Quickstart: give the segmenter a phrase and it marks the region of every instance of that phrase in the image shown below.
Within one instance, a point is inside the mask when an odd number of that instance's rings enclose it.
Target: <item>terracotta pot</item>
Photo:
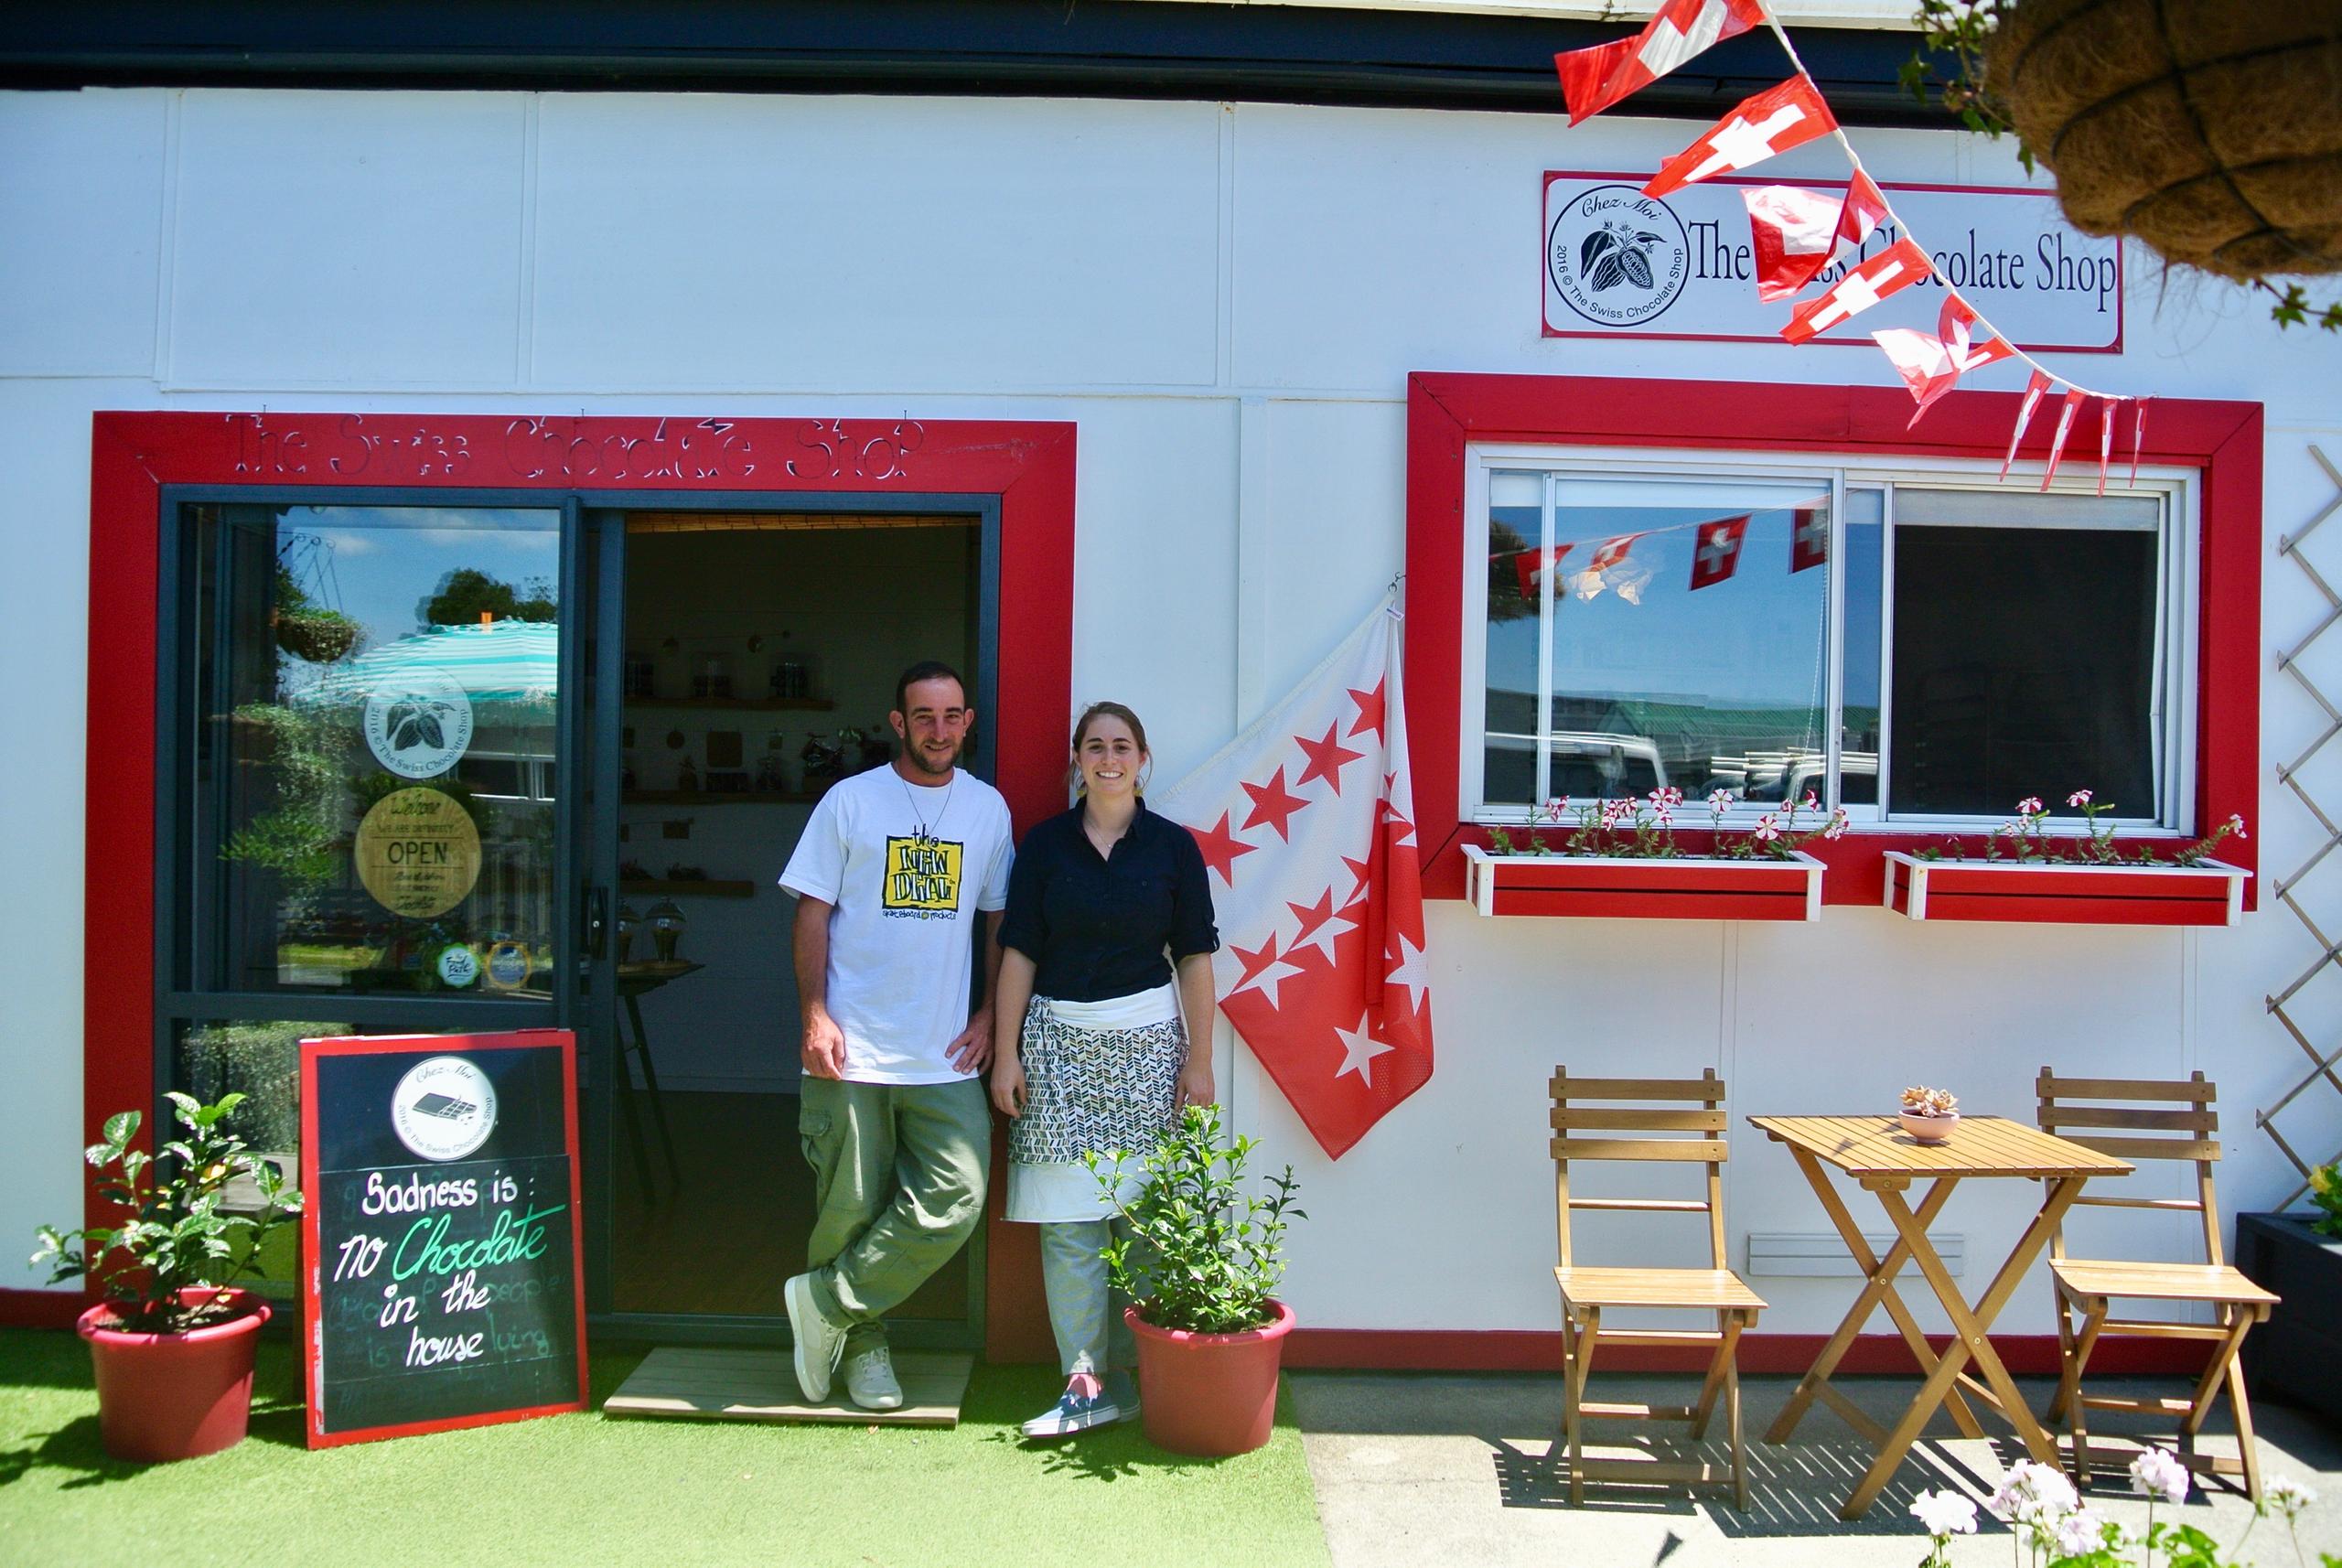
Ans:
[[[1946,1141],[1960,1119],[1957,1112],[1939,1116],[1904,1111],[1898,1112],[1898,1119],[1904,1131],[1918,1142],[1925,1144],[1937,1144]]]
[[[1251,1452],[1267,1443],[1273,1428],[1283,1340],[1295,1325],[1295,1314],[1284,1302],[1271,1300],[1276,1319],[1263,1327],[1241,1333],[1212,1334],[1165,1329],[1144,1322],[1133,1306],[1124,1315],[1136,1338],[1143,1429],[1150,1441],[1170,1452],[1200,1456],[1227,1456]]]
[[[102,1303],[80,1315],[76,1330],[91,1346],[99,1398],[102,1442],[107,1453],[117,1459],[146,1464],[200,1456],[231,1447],[246,1435],[258,1332],[272,1314],[270,1305],[249,1291],[200,1287],[183,1292],[180,1300],[192,1305],[224,1298],[240,1310],[236,1317],[181,1334],[134,1333],[107,1326],[114,1313]]]

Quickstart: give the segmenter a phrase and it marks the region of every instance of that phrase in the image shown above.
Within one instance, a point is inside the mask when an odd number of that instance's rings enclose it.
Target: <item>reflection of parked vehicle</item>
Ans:
[[[1785,774],[1782,800],[1800,800],[1809,790],[1818,795],[1824,793],[1827,763],[1826,757],[1817,754],[1804,754],[1796,758]],[[1840,768],[1842,779],[1861,776],[1875,778],[1878,771],[1878,757],[1875,752],[1849,751],[1841,753]],[[1875,800],[1875,793],[1864,798]]]
[[[1667,774],[1655,742],[1645,736],[1581,732],[1552,735],[1549,743],[1551,796],[1608,797],[1646,794],[1667,784]]]

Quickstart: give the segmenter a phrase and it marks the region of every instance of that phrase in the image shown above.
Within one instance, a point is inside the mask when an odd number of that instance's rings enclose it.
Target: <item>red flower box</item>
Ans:
[[[1800,852],[1785,859],[1649,858],[1558,855],[1497,855],[1466,844],[1466,898],[1484,916],[1541,916],[1582,918],[1805,921],[1820,918],[1822,862]]]
[[[2244,881],[2251,873],[2208,858],[2196,865],[2112,865],[2010,861],[1925,860],[1901,851],[1885,854],[1885,905],[1915,919],[2025,923],[2066,923],[2151,926],[2229,926],[2241,918]]]

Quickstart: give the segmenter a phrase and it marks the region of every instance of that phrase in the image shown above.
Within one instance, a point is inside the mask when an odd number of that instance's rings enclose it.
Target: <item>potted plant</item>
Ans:
[[[1813,793],[1761,815],[1750,826],[1726,825],[1725,816],[1736,800],[1721,789],[1709,795],[1705,849],[1678,842],[1676,816],[1683,793],[1670,787],[1652,790],[1644,800],[1552,800],[1540,811],[1545,825],[1531,825],[1517,838],[1511,828],[1491,827],[1488,849],[1466,845],[1467,900],[1479,914],[1804,921],[1820,918],[1822,863],[1803,851],[1816,840],[1835,840],[1848,828],[1844,810],[1823,813]]]
[[[2167,848],[2145,842],[2121,843],[2107,818],[2114,806],[2097,802],[2090,789],[2076,789],[2066,799],[2084,815],[2084,832],[2078,835],[2049,832],[2047,810],[2038,797],[2029,797],[1980,846],[1955,835],[1917,853],[1886,852],[1884,905],[1913,919],[2175,926],[2231,926],[2241,918],[2243,883],[2252,873],[2212,857],[2212,852],[2228,838],[2247,836],[2241,815],[2232,816],[2202,839]]]
[[[2036,159],[2054,171],[2065,216],[2083,233],[2134,237],[2170,262],[2261,287],[2276,300],[2272,315],[2288,325],[2315,317],[2328,328],[2342,327],[2342,301],[2314,307],[2295,276],[2342,271],[2342,190],[2328,171],[2342,145],[2342,43],[2330,5],[2165,5],[2159,0],[1918,0],[1920,43],[1950,59],[1942,99],[1974,131],[2014,131],[2028,169]],[[1924,101],[1928,61],[1915,56],[1904,75]]]
[[[299,1209],[300,1199],[273,1163],[251,1154],[228,1123],[244,1096],[232,1092],[209,1106],[176,1090],[168,1095],[182,1133],[155,1155],[132,1145],[143,1121],[138,1111],[123,1111],[105,1121],[102,1141],[85,1151],[89,1163],[101,1172],[98,1195],[128,1212],[121,1225],[65,1230],[41,1226],[33,1262],[54,1262],[51,1283],[87,1277],[102,1297],[78,1319],[77,1330],[91,1348],[104,1448],[117,1459],[149,1462],[194,1457],[231,1446],[246,1434],[257,1334],[271,1314],[266,1302],[231,1283],[252,1265],[268,1234]],[[230,1212],[224,1203],[228,1186],[248,1178],[262,1197],[258,1213]]]
[[[1947,1139],[1959,1121],[1956,1096],[1945,1090],[1916,1085],[1903,1090],[1898,1119],[1904,1131],[1921,1144],[1939,1144]]]
[[[1273,1294],[1284,1272],[1281,1251],[1288,1219],[1306,1217],[1293,1206],[1296,1187],[1290,1165],[1268,1181],[1268,1196],[1241,1191],[1241,1177],[1256,1141],[1241,1135],[1223,1146],[1217,1107],[1189,1105],[1132,1178],[1123,1173],[1123,1159],[1088,1161],[1129,1231],[1104,1249],[1111,1284],[1133,1301],[1125,1315],[1136,1338],[1143,1430],[1156,1445],[1181,1454],[1226,1457],[1264,1445],[1272,1431],[1284,1338],[1295,1323],[1293,1311]]]
[[[2337,1326],[2332,1304],[2342,1299],[2342,1167],[2331,1163],[2312,1172],[2308,1190],[2317,1214],[2249,1213],[2237,1216],[2236,1266],[2251,1278],[2283,1298],[2267,1321],[2245,1339],[2241,1359],[2252,1391],[2274,1394],[2320,1412],[2328,1422],[2342,1422],[2342,1328]]]

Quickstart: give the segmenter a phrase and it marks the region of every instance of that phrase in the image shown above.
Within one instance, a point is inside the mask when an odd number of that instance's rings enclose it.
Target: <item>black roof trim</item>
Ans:
[[[1228,100],[1561,113],[1552,54],[1623,35],[1622,26],[1528,18],[1299,6],[1148,4],[1139,0],[696,0],[688,5],[635,0],[87,0],[73,5],[0,0],[0,88],[41,89],[139,85],[917,93]],[[1896,82],[1913,35],[1880,29],[1799,29],[1799,48],[1839,117],[1849,124],[1950,127],[1948,116],[1918,107]],[[1727,41],[1611,113],[1710,117],[1787,74],[1778,46],[1760,32]]]

